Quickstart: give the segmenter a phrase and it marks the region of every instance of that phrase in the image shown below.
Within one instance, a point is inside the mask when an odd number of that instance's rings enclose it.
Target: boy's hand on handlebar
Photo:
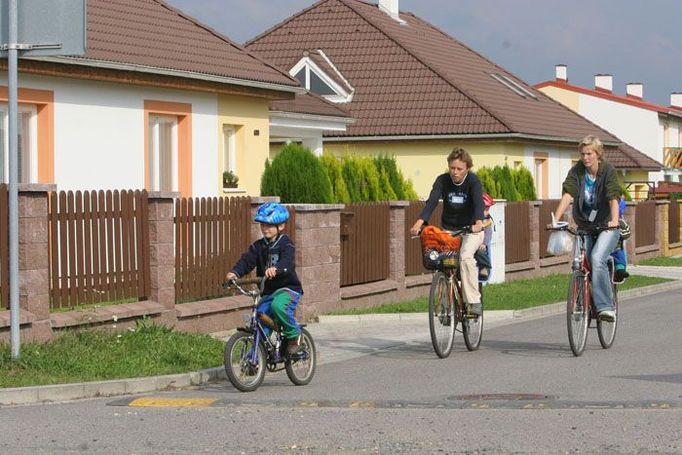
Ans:
[[[232,272],[228,272],[226,276],[226,281],[229,281],[227,282],[234,280],[238,278],[236,274]]]
[[[473,233],[477,233],[481,232],[483,228],[483,224],[481,220],[477,220],[476,223],[471,226],[471,232]]]
[[[608,228],[617,228],[619,225],[618,220],[614,221],[612,220],[611,219],[607,225]]]
[[[275,267],[271,267],[267,269],[266,268],[264,275],[268,278],[274,278],[277,274],[277,270]]]

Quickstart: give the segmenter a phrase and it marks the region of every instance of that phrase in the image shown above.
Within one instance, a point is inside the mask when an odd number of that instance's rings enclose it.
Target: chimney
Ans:
[[[643,99],[643,84],[641,83],[630,83],[626,84],[626,95],[629,97],[639,99]]]
[[[555,77],[557,81],[561,81],[566,82],[568,81],[567,76],[567,66],[564,64],[559,64],[555,65]]]
[[[670,105],[673,107],[682,108],[682,92],[674,92],[671,94],[670,101]]]
[[[404,20],[400,19],[399,14],[399,0],[379,0],[378,7],[379,5],[379,9],[388,15],[397,22],[401,24],[405,24]]]
[[[611,93],[612,91],[613,80],[613,76],[609,74],[596,74],[595,77],[595,89],[606,92]]]

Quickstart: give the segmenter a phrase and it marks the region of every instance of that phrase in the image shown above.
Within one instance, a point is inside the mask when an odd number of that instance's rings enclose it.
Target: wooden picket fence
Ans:
[[[506,264],[528,261],[530,260],[531,232],[530,225],[530,218],[532,206],[529,202],[524,201],[522,202],[511,202],[506,205],[505,210],[505,260]]]
[[[635,247],[639,247],[653,245],[656,243],[656,239],[655,235],[657,227],[656,212],[656,200],[638,201],[635,210]]]
[[[668,228],[669,242],[670,244],[679,243],[680,241],[680,200],[672,199],[669,206],[669,224]]]
[[[374,202],[347,204],[345,210],[341,212],[341,286],[346,286],[387,279],[389,274],[389,235],[390,207],[388,202]]]
[[[251,203],[249,197],[217,198],[205,198],[182,198],[175,201],[175,296],[178,303],[218,296],[224,294],[222,287],[226,275],[230,268],[248,248],[250,241],[250,211]]]
[[[117,191],[55,192],[50,193],[48,214],[50,254],[49,268],[50,274],[50,296],[52,309],[67,308],[84,305],[146,299],[149,295],[150,287],[148,212],[148,196],[146,191]]]

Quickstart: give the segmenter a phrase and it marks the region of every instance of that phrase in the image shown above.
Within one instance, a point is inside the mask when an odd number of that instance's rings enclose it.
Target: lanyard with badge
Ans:
[[[596,185],[596,176],[593,180],[590,175],[586,173],[585,178],[585,195],[587,204],[593,209],[589,212],[588,221],[593,222],[596,218],[597,213],[598,211],[595,206],[595,201]]]

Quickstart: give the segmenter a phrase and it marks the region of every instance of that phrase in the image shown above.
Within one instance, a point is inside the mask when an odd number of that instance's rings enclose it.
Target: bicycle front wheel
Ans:
[[[465,343],[466,346],[469,351],[474,351],[478,349],[481,343],[483,326],[483,310],[484,306],[483,293],[483,288],[480,282],[479,285],[479,291],[481,295],[481,314],[475,318],[470,318],[465,316],[462,322],[462,330]]]
[[[306,329],[302,329],[301,336],[301,349],[295,354],[294,358],[288,359],[285,364],[286,374],[294,385],[306,385],[311,381],[314,375],[316,367],[316,348],[312,337]]]
[[[597,323],[598,335],[601,345],[605,350],[611,347],[615,338],[617,328],[618,316],[618,309],[617,286],[612,283],[612,298],[613,308],[616,318],[612,321],[606,321],[598,320]]]
[[[587,332],[589,320],[589,292],[586,288],[585,284],[585,280],[581,272],[574,271],[569,284],[569,292],[567,302],[567,324],[569,343],[572,351],[575,356],[580,356],[583,352],[586,344]]]
[[[451,297],[451,292],[448,278],[445,273],[439,271],[434,274],[431,286],[429,297],[429,325],[432,344],[436,353],[440,358],[444,358],[448,357],[452,349],[454,338],[455,328],[457,321],[453,314],[454,306]]]
[[[224,360],[225,370],[228,378],[234,387],[243,392],[248,392],[256,390],[264,380],[265,372],[265,352],[263,346],[259,344],[254,347],[255,339],[254,333],[237,332],[228,339],[225,349]],[[252,360],[255,354],[255,361]]]

